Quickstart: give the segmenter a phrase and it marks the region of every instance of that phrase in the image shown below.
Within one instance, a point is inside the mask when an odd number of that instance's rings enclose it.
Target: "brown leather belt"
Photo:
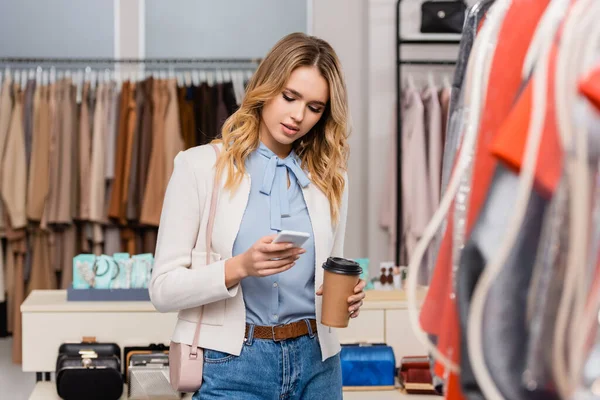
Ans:
[[[280,341],[300,337],[309,334],[309,331],[307,321],[310,325],[313,334],[317,335],[317,325],[315,319],[308,319],[310,320],[302,320],[285,325],[267,326],[262,326],[254,325],[253,338],[258,339],[270,339],[276,341]],[[248,338],[250,327],[250,325],[246,324],[246,328],[245,337]]]

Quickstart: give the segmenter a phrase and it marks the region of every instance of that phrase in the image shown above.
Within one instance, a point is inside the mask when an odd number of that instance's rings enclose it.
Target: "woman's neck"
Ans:
[[[266,132],[261,132],[260,137],[261,142],[270,150],[281,159],[285,159],[292,151],[292,144],[287,145],[279,143],[274,139],[270,133]]]

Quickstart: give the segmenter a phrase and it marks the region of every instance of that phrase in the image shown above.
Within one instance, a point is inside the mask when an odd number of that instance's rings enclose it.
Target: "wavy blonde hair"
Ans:
[[[246,171],[245,160],[260,145],[259,130],[263,105],[272,98],[281,94],[291,74],[296,68],[304,66],[315,66],[328,83],[330,95],[322,116],[312,129],[303,137],[293,143],[292,147],[301,160],[301,167],[309,173],[312,181],[329,199],[332,222],[338,220],[345,183],[344,175],[347,169],[349,150],[347,139],[349,134],[348,119],[347,93],[340,62],[332,47],[322,39],[300,33],[293,33],[284,37],[274,46],[261,63],[247,85],[246,94],[239,109],[225,122],[221,134],[221,138],[214,141],[223,143],[223,150],[216,166],[217,177],[227,170],[227,177],[225,188],[232,190],[237,189]]]

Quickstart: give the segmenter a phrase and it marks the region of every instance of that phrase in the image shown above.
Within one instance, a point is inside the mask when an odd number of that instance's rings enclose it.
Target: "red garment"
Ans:
[[[560,141],[556,118],[555,95],[555,86],[556,58],[558,49],[555,45],[551,50],[549,60],[545,118],[541,140],[538,152],[535,176],[536,189],[548,195],[553,194],[559,181],[562,168],[563,156],[563,151]],[[530,123],[533,98],[533,79],[529,82],[509,116],[503,124],[491,147],[492,154],[517,172],[521,170]]]
[[[600,65],[594,69],[586,76],[580,81],[578,87],[580,93],[587,97],[588,100],[593,104],[596,109],[600,112]]]

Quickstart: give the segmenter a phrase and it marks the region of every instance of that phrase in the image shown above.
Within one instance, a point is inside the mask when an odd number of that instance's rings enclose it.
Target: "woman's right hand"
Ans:
[[[272,243],[277,234],[267,236],[263,237],[253,244],[247,251],[240,255],[241,266],[244,270],[246,276],[264,277],[280,273],[289,269],[295,265],[295,261],[300,257],[300,255],[306,252],[303,248],[299,248],[290,243]]]
[[[236,284],[242,279],[249,276],[264,277],[280,273],[292,268],[299,256],[307,251],[302,248],[299,248],[290,243],[272,243],[277,234],[262,237],[245,252],[237,256],[230,259],[226,262],[226,286],[230,287]]]

